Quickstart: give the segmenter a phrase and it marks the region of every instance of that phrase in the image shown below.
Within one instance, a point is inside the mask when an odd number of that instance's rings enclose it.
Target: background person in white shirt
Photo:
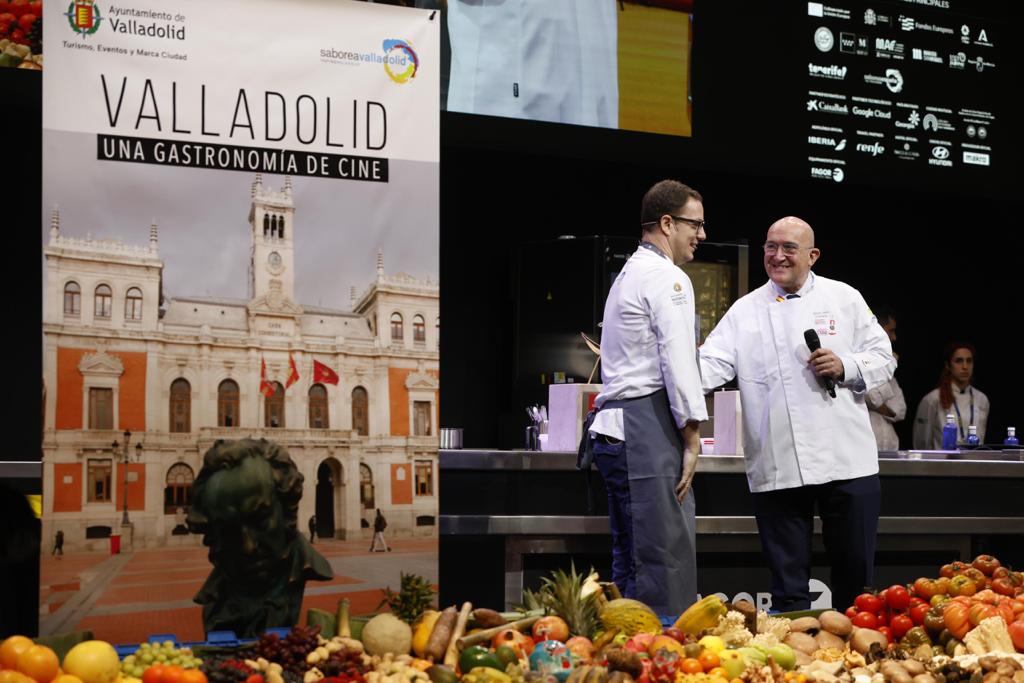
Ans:
[[[880,502],[877,450],[865,403],[865,392],[890,380],[895,366],[889,338],[876,321],[859,292],[843,283],[815,275],[810,269],[820,256],[810,224],[790,216],[771,225],[764,248],[764,265],[770,281],[733,304],[699,350],[704,389],[709,391],[737,376],[742,408],[746,467],[763,553],[772,575],[772,609],[779,612],[810,608],[809,584],[815,507],[822,521],[822,534],[831,567],[832,605],[842,609],[873,581],[874,557]],[[811,353],[805,340],[805,331],[814,329],[822,347]],[[834,398],[826,391],[825,377],[834,381]]]
[[[948,414],[953,414],[957,427],[957,444],[965,445],[969,426],[976,425],[980,444],[984,442],[990,405],[986,395],[971,385],[974,371],[975,349],[967,342],[953,342],[946,347],[944,366],[939,378],[938,387],[924,396],[920,402],[915,417],[913,443],[915,449],[938,450],[942,448],[942,430]]]
[[[867,405],[872,428],[879,451],[899,451],[899,439],[893,425],[905,418],[907,408],[902,389],[894,376],[887,382],[867,392]],[[887,334],[892,344],[896,342],[896,315],[890,308],[883,306],[873,309],[877,320]],[[898,361],[899,357],[894,350],[893,355]]]
[[[696,600],[695,509],[691,487],[700,448],[698,425],[708,418],[696,360],[696,322],[692,283],[678,265],[691,261],[700,241],[705,240],[703,200],[696,191],[674,180],[664,180],[654,185],[644,196],[641,213],[642,241],[612,285],[604,310],[601,345],[603,390],[594,403],[598,409],[590,429],[594,462],[602,475],[608,495],[613,544],[613,580],[624,595],[645,602],[659,615],[677,615]]]

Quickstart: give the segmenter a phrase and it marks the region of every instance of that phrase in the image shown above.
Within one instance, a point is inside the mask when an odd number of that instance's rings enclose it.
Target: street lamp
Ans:
[[[130,525],[128,513],[128,474],[129,454],[129,445],[131,437],[131,431],[126,429],[123,434],[124,439],[123,448],[116,439],[111,445],[115,455],[120,447],[122,449],[124,469],[123,510],[122,525]],[[137,463],[141,459],[143,448],[142,443],[136,443],[135,447],[136,455],[135,460]]]

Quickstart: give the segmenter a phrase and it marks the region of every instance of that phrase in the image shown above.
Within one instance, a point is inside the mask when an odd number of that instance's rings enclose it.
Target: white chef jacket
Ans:
[[[888,338],[858,291],[841,282],[811,274],[796,299],[784,300],[771,281],[735,302],[699,349],[704,390],[709,391],[737,376],[743,413],[744,445],[748,482],[751,492],[771,491],[867,476],[878,472],[877,451],[865,403],[865,392],[891,379],[896,365]],[[803,336],[806,329],[816,329],[822,346],[835,352],[845,365],[845,379],[836,389],[836,399],[831,398],[808,364],[810,353]]]
[[[905,418],[907,407],[902,390],[895,377],[887,382],[867,392],[866,396],[870,420],[877,446],[879,451],[894,451],[899,450],[899,441],[893,424]],[[891,417],[883,415],[875,410],[885,404],[895,414]]]
[[[985,444],[985,435],[990,405],[987,395],[970,385],[961,392],[954,383],[952,389],[955,402],[960,411],[960,418],[958,422],[956,409],[951,405],[948,410],[942,408],[937,388],[926,394],[919,404],[916,412],[913,436],[913,448],[924,450],[938,450],[942,448],[942,429],[945,423],[947,414],[953,414],[958,426],[957,443],[961,445],[966,444],[966,438],[971,421],[971,405],[973,397],[974,409],[974,422],[980,443]]]
[[[666,256],[656,250],[641,246],[629,259],[611,287],[604,309],[601,344],[601,366],[603,389],[594,403],[599,409],[605,401],[645,396],[665,388],[672,415],[680,429],[689,421],[702,421],[708,419],[699,373],[696,349],[695,300],[692,284],[687,275]],[[599,410],[591,427],[591,433],[624,439],[621,409]]]
[[[618,128],[617,3],[613,0],[450,0],[446,8],[451,47],[451,62],[446,109],[452,111],[614,128]]]

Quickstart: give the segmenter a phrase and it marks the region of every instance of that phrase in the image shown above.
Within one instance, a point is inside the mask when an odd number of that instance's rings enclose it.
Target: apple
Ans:
[[[669,627],[663,630],[663,634],[672,638],[681,643],[686,644],[686,634],[682,630],[675,627]]]
[[[740,677],[746,668],[747,663],[742,653],[738,650],[727,649],[719,652],[720,664],[726,671],[730,680]]]

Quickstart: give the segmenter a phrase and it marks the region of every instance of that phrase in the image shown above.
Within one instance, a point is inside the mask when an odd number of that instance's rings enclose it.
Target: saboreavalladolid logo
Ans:
[[[73,31],[83,37],[91,35],[97,31],[102,21],[101,12],[93,0],[72,0],[68,6],[68,10],[65,14]]]
[[[415,77],[419,64],[418,57],[416,53],[407,41],[396,39],[388,39],[383,41],[383,47],[385,55],[384,66],[389,77],[396,83],[403,84]]]

